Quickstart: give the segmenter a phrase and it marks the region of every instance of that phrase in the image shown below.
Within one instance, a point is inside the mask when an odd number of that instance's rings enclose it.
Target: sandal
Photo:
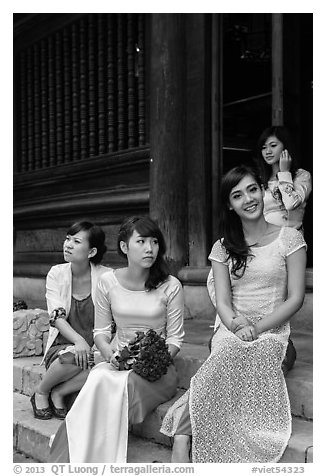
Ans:
[[[55,406],[52,400],[51,395],[49,395],[49,401],[53,416],[61,420],[64,420],[67,414],[67,412],[66,408],[59,408]]]
[[[30,399],[31,404],[33,409],[34,417],[41,420],[46,420],[51,419],[53,415],[52,414],[51,407],[49,406],[45,408],[39,409],[37,408],[35,400],[35,392]]]

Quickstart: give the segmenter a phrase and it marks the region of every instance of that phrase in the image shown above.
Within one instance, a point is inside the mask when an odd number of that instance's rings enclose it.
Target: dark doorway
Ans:
[[[272,121],[272,14],[264,13],[222,14],[220,22],[221,60],[220,79],[223,85],[218,106],[222,109],[219,128],[221,147],[221,154],[212,160],[222,161],[217,168],[223,173],[242,163],[253,164],[253,151],[258,137],[263,129],[271,125]],[[283,92],[283,115],[284,123],[289,129],[293,138],[300,167],[313,173],[313,113],[312,109],[313,51],[313,14],[283,14],[283,57],[282,70]],[[308,245],[308,267],[312,267],[313,261],[313,200],[311,195],[307,204],[304,222],[305,239]]]

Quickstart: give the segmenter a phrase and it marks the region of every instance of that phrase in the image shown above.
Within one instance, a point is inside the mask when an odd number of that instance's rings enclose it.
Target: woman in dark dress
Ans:
[[[50,328],[48,340],[43,360],[47,370],[42,380],[35,389],[31,402],[35,418],[45,420],[54,416],[60,419],[64,419],[66,414],[65,397],[80,390],[86,380],[89,370],[88,360],[93,343],[94,311],[93,299],[98,279],[108,268],[99,264],[106,250],[104,232],[100,227],[90,222],[83,221],[73,224],[68,231],[63,246],[63,255],[66,263],[53,266],[48,273],[46,281],[46,296],[48,311],[50,318]]]

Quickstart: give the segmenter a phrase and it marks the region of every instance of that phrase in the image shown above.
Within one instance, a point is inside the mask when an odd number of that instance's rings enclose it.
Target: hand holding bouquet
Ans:
[[[172,361],[165,339],[157,334],[152,328],[145,333],[143,332],[136,332],[136,337],[132,340],[121,351],[116,353],[115,358],[118,364],[120,370],[132,370],[139,375],[149,381],[152,382],[157,380],[167,373],[168,367]]]

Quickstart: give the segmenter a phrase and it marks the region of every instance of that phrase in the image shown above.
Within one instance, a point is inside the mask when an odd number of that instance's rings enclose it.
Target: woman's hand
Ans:
[[[280,172],[289,172],[291,168],[292,159],[290,155],[286,149],[284,150],[283,150],[280,156],[279,164]]]
[[[172,360],[175,357],[180,350],[176,345],[172,344],[168,344],[169,353],[170,353]]]
[[[256,327],[252,324],[248,324],[235,332],[235,335],[240,339],[244,341],[252,341],[257,339],[258,335]]]
[[[85,339],[80,336],[80,338],[75,343],[75,359],[76,365],[80,367],[85,371],[88,367],[88,355],[90,351],[90,347],[86,341],[85,340]]]
[[[111,344],[105,343],[105,345],[102,344],[100,348],[100,351],[102,356],[106,362],[110,363],[112,359],[114,354],[110,345]]]
[[[245,317],[241,316],[234,318],[231,323],[231,329],[230,327],[231,332],[236,333],[236,332],[249,324],[249,322]]]
[[[98,350],[99,350],[104,361],[109,362],[110,362],[113,352],[111,345],[108,340],[108,336],[105,334],[96,334],[94,338],[94,342]]]
[[[119,364],[117,360],[116,359],[116,354],[114,353],[112,353],[110,360],[111,365],[113,365],[118,371],[119,367]]]

